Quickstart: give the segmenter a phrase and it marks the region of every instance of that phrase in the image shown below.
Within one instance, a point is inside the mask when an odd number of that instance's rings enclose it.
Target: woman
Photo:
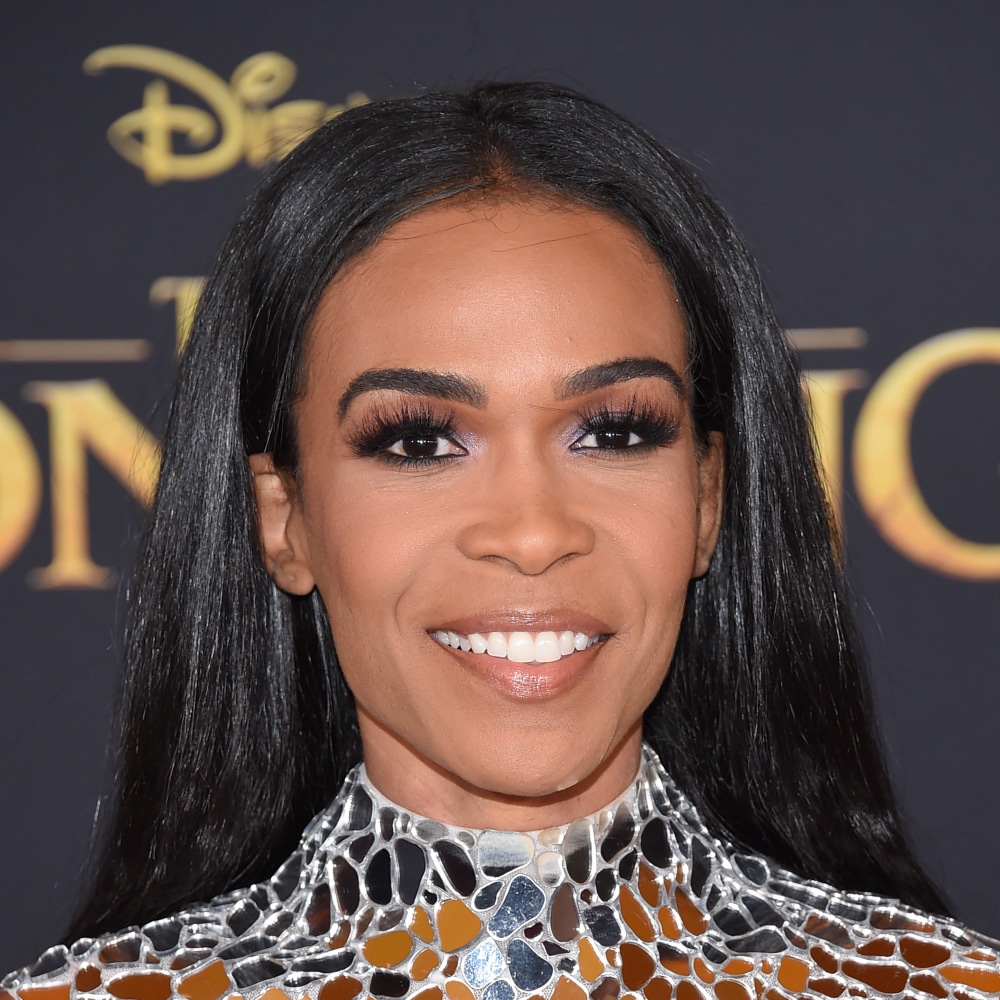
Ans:
[[[767,994],[971,996],[1000,989],[996,952],[951,920],[905,844],[870,717],[864,673],[806,426],[796,368],[749,257],[724,214],[672,154],[619,116],[580,96],[545,85],[521,84],[358,107],[324,127],[290,156],[259,189],[224,248],[202,301],[168,421],[159,491],[132,595],[122,761],[114,816],[74,938],[3,984],[11,994],[69,1000],[71,989],[136,999],[241,995],[511,1000],[516,996],[743,999]]]

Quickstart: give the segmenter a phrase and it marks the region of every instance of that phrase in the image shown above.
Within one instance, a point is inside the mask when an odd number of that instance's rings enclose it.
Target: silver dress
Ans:
[[[0,989],[21,1000],[72,1000],[77,996],[140,1000],[243,998],[247,1000],[353,1000],[357,997],[432,1000],[626,1000],[779,1000],[787,996],[840,997],[974,998],[1000,994],[997,944],[958,925],[874,895],[844,892],[797,876],[758,856],[742,853],[713,837],[647,747],[640,772],[626,793],[593,816],[534,833],[461,829],[409,813],[379,795],[360,766],[351,773],[336,800],[309,825],[297,850],[271,879],[138,928],[48,950],[33,966],[4,978]]]

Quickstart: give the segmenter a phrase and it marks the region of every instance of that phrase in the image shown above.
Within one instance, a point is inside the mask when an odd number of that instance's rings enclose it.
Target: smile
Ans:
[[[485,634],[475,633],[464,635],[451,631],[437,630],[429,634],[442,645],[451,648],[520,663],[552,663],[572,654],[584,650],[605,639],[605,635],[589,635],[583,632],[565,631],[543,631],[535,633],[517,631],[508,633],[493,631]]]

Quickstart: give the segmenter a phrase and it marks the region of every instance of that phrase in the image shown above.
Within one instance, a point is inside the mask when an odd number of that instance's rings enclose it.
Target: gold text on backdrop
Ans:
[[[217,176],[243,160],[259,168],[283,157],[320,125],[352,106],[368,102],[363,92],[351,92],[343,103],[328,105],[320,100],[294,100],[268,107],[290,89],[298,73],[294,62],[278,52],[258,53],[241,62],[228,81],[187,57],[158,48],[139,45],[119,45],[99,49],[87,57],[82,66],[87,73],[98,74],[109,68],[131,68],[156,75],[144,88],[142,106],[118,118],[108,129],[109,142],[126,160],[143,170],[150,184],[161,184],[171,180],[194,180]],[[179,84],[201,99],[208,108],[172,103],[167,80]],[[179,152],[174,149],[175,135],[184,138],[192,151]]]

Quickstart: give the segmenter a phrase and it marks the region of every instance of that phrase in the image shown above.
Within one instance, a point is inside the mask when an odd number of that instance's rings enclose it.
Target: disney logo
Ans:
[[[144,88],[142,106],[118,118],[108,129],[107,136],[114,149],[129,162],[142,169],[150,184],[161,184],[171,180],[197,180],[221,174],[243,160],[256,168],[281,159],[320,125],[351,107],[369,102],[363,92],[350,92],[343,103],[329,105],[319,100],[293,100],[270,106],[288,91],[297,77],[296,64],[278,52],[257,53],[239,64],[228,81],[187,57],[158,48],[136,45],[102,47],[87,57],[82,66],[88,74],[99,74],[109,68],[131,68],[156,75]],[[197,106],[171,103],[168,80],[184,87],[203,101],[208,110]],[[192,152],[175,150],[175,137],[183,138]]]

